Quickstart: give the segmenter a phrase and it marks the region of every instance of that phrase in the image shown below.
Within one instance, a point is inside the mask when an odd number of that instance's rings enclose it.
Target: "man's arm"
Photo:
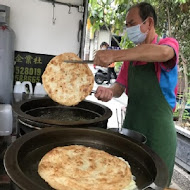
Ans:
[[[114,97],[120,97],[124,91],[126,89],[123,86],[118,83],[114,83],[110,88],[102,87],[101,86],[97,88],[97,90],[95,94],[95,96],[96,98],[105,102],[109,101],[110,100]]]
[[[114,57],[116,59],[123,59],[118,61],[130,60],[128,61],[133,61],[152,62],[165,62],[173,58],[175,54],[173,48],[170,47],[165,45],[147,44],[141,44],[143,45],[136,46],[136,47],[125,50],[121,50],[120,57],[115,54]]]
[[[152,62],[166,62],[171,59],[175,56],[175,52],[174,52],[173,48],[166,45],[146,44],[141,44],[143,45],[136,46],[136,47],[124,50],[120,50],[116,51],[114,50],[102,51],[98,51],[94,60],[94,64],[102,66],[107,66],[113,62],[122,61],[133,61]]]
[[[125,87],[124,87],[118,83],[117,82],[113,84],[110,88],[111,89],[113,93],[113,97],[117,98],[121,96],[125,90]]]

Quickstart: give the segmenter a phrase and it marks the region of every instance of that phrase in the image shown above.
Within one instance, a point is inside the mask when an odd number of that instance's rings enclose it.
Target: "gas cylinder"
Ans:
[[[14,63],[14,32],[8,25],[8,23],[6,23],[7,19],[5,19],[3,20],[0,16],[0,103],[10,104],[12,100],[13,84]],[[9,10],[7,6],[1,5],[0,6],[0,12],[3,12],[4,10],[6,16],[4,17],[9,17],[9,15],[6,15],[7,14],[9,14],[10,13],[6,10]]]

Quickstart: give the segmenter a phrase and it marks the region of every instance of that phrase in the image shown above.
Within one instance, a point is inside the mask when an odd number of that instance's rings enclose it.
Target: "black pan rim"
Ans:
[[[43,124],[47,124],[64,126],[75,125],[88,125],[92,124],[96,122],[96,123],[100,122],[105,121],[105,118],[109,119],[112,115],[112,110],[107,107],[103,105],[96,102],[95,102],[88,100],[82,100],[85,102],[92,103],[104,109],[105,111],[105,112],[102,116],[97,118],[84,121],[56,121],[56,124],[55,124],[55,120],[39,119],[41,118],[30,116],[32,115],[27,114],[20,109],[20,108],[23,104],[42,99],[52,100],[48,97],[42,98],[33,98],[29,100],[25,100],[18,103],[14,103],[13,105],[13,109],[16,114],[18,114],[19,117],[24,119],[27,120],[38,122]],[[63,105],[61,105],[55,102],[57,104],[61,106]]]

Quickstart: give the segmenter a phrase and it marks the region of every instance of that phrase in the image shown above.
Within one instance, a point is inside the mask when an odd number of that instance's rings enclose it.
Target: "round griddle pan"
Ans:
[[[18,115],[21,120],[32,125],[34,121],[34,126],[36,125],[41,128],[46,127],[46,125],[63,126],[68,126],[90,125],[96,123],[100,123],[106,121],[111,117],[112,113],[112,111],[107,107],[98,103],[97,103],[90,101],[84,100],[77,105],[75,106],[64,106],[57,103],[52,100],[49,97],[37,98],[21,101],[23,102],[13,104],[13,109]]]
[[[123,135],[107,130],[103,129],[83,128],[63,128],[51,127],[40,130],[34,131],[23,136],[16,140],[7,150],[5,154],[4,161],[4,165],[7,172],[11,179],[20,189],[25,190],[53,190],[43,179],[41,179],[37,172],[39,162],[44,155],[49,151],[55,147],[60,146],[64,146],[76,144],[79,145],[83,145],[96,148],[107,152],[113,155],[124,158],[130,164],[132,172],[136,179],[136,183],[139,189],[143,189],[153,183],[162,188],[166,187],[168,180],[168,172],[165,165],[161,159],[145,145]]]

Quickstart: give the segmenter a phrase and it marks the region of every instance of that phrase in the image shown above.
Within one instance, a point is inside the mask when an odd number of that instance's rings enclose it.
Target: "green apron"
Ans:
[[[147,137],[147,145],[156,153],[162,158],[168,168],[169,174],[169,182],[171,182],[175,160],[176,146],[176,133],[173,120],[173,114],[172,110],[170,106],[166,100],[161,90],[155,71],[155,67],[153,63],[148,63],[144,65],[133,66],[132,61],[129,66],[128,77],[128,104],[126,112],[126,116],[122,127],[137,131],[143,134]]]

